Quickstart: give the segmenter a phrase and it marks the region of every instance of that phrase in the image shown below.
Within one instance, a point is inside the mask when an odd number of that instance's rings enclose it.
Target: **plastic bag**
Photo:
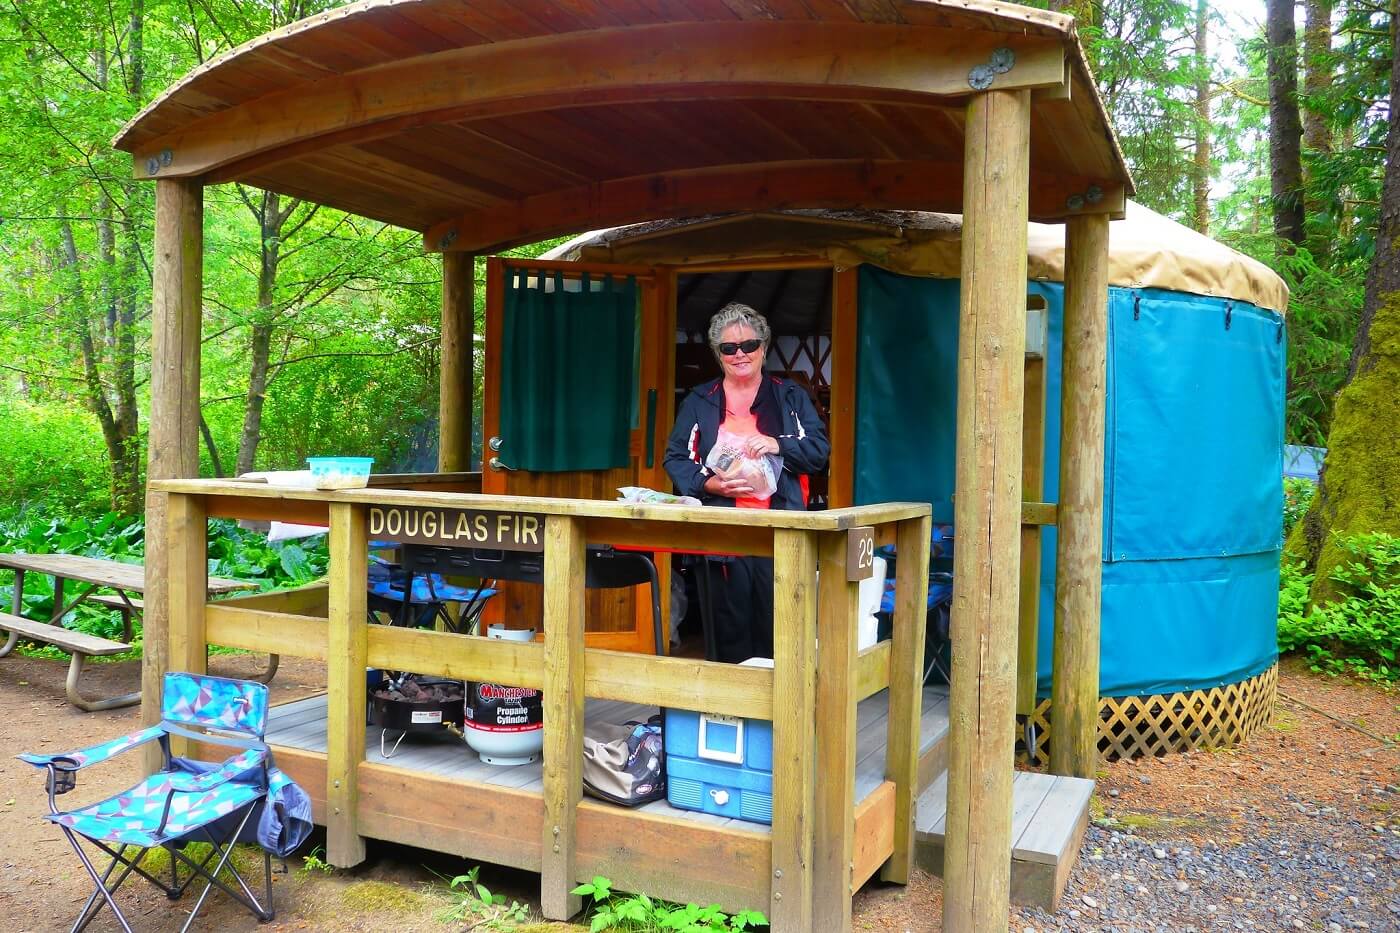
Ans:
[[[723,479],[744,478],[754,490],[751,497],[762,499],[770,498],[776,491],[778,478],[783,468],[783,458],[777,455],[767,455],[751,456],[746,448],[748,438],[720,429],[716,442],[706,457],[705,466]]]
[[[645,487],[624,486],[616,488],[620,495],[618,501],[634,503],[651,504],[673,504],[698,506],[702,504],[699,499],[688,496],[682,496],[661,492]]]

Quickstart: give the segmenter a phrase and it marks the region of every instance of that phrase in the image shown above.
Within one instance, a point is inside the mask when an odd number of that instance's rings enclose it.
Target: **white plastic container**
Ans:
[[[538,690],[497,684],[469,682],[466,686],[465,717],[463,731],[465,742],[488,764],[510,766],[529,763],[538,759],[543,746],[542,697]],[[508,629],[499,623],[489,627],[488,637],[517,641],[533,641],[534,629]]]
[[[884,590],[887,573],[887,562],[883,557],[875,556],[873,564],[873,574],[859,583],[858,600],[859,609],[857,639],[859,651],[876,645],[878,635],[878,623],[877,616]]]

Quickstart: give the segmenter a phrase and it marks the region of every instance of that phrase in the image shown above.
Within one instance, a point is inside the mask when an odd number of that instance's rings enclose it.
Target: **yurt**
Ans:
[[[1100,750],[1111,755],[1141,755],[1239,741],[1269,716],[1275,689],[1287,287],[1259,262],[1130,201],[1125,218],[1111,223],[1100,680]],[[702,336],[710,314],[733,299],[766,313],[776,336],[768,367],[809,384],[824,414],[853,421],[848,450],[834,449],[825,491],[832,505],[908,500],[932,502],[935,523],[951,523],[954,481],[961,217],[934,213],[792,211],[655,222],[588,233],[553,251],[551,258],[595,263],[676,267],[676,396],[716,372]],[[1026,500],[1055,503],[1057,496],[1065,228],[1031,223],[1027,285]],[[1037,605],[1023,606],[1021,711],[1033,753],[1054,735],[1049,699],[1054,626],[1055,528],[1047,524],[1022,542],[1034,562],[1022,591]],[[835,281],[853,269],[856,293],[842,297]],[[854,353],[832,334],[854,335]],[[941,529],[956,547],[956,528]]]

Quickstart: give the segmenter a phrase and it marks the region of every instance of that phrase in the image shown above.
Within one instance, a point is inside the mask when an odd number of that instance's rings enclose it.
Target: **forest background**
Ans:
[[[113,533],[139,550],[139,526],[118,519],[141,512],[148,407],[153,186],[132,181],[130,158],[109,145],[117,130],[179,76],[231,47],[344,0],[0,0],[0,424],[0,536],[43,546],[58,531],[107,523],[85,546],[110,548]],[[1377,252],[1393,71],[1395,0],[1052,0],[1036,4],[1072,13],[1145,205],[1262,260],[1289,284],[1286,442],[1326,446],[1338,393],[1351,378],[1367,330],[1366,276]],[[422,251],[419,235],[269,192],[226,184],[206,189],[201,474],[300,468],[306,456],[330,452],[374,456],[378,472],[433,469],[436,438],[440,264]],[[1295,549],[1308,559],[1284,585],[1308,593],[1328,527],[1313,519],[1315,546]],[[1387,538],[1378,545],[1400,565],[1400,545]],[[1307,511],[1308,489],[1292,513]]]

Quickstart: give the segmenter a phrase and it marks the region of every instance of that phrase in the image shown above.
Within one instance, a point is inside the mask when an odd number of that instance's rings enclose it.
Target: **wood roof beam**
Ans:
[[[882,100],[964,97],[975,90],[968,82],[973,74],[998,89],[1060,87],[1067,81],[1064,44],[1058,39],[934,27],[786,21],[745,21],[728,23],[676,23],[584,31],[449,50],[292,86],[196,120],[176,131],[138,146],[128,141],[130,126],[114,145],[133,150],[136,178],[202,176],[234,163],[275,155],[353,142],[432,123],[622,100],[748,96]]]
[[[591,228],[727,212],[796,209],[841,209],[850,208],[960,212],[963,198],[962,163],[927,161],[823,160],[736,165],[625,178],[571,188],[467,212],[434,225],[425,232],[424,245],[428,251],[491,252]],[[1030,219],[1052,222],[1075,214],[1104,213],[1121,218],[1125,200],[1123,186],[1032,171],[1030,178]],[[1097,186],[1099,193],[1093,202],[1089,191]]]

